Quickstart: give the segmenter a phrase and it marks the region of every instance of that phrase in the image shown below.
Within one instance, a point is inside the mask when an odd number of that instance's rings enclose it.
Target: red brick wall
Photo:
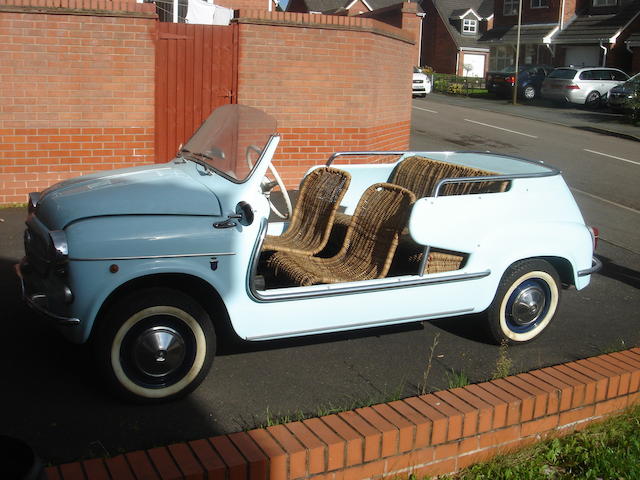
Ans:
[[[437,73],[456,74],[456,66],[457,48],[446,27],[430,0],[422,4],[427,14],[422,39],[422,55],[421,64],[424,66],[431,66]]]
[[[560,18],[562,5],[562,0],[548,0],[548,7],[544,8],[531,8],[531,0],[523,0],[522,19],[523,24],[528,24],[551,23],[558,22]],[[495,6],[494,27],[517,24],[518,14],[503,16],[503,0],[495,0]],[[570,18],[575,12],[575,0],[565,0],[565,21]]]
[[[269,10],[269,0],[217,0],[213,2],[218,5],[236,10],[241,9],[254,9]],[[275,8],[272,4],[272,9],[276,10]]]
[[[640,47],[635,47],[633,48],[632,49],[633,53],[632,60],[631,72],[627,73],[634,74],[640,72]]]
[[[277,117],[282,140],[276,158],[276,165],[290,187],[298,184],[301,174],[311,166],[325,161],[336,150],[384,150],[409,148],[412,61],[414,48],[413,37],[398,29],[368,18],[339,16],[240,11],[238,103],[259,107]]]
[[[25,202],[27,192],[44,188],[56,181],[98,170],[153,163],[154,116],[154,51],[155,23],[152,6],[125,2],[102,2],[103,16],[73,15],[62,9],[48,10],[59,14],[25,13],[18,8],[6,6],[7,0],[0,2],[0,157],[0,203]],[[48,5],[70,6],[69,0],[49,0]],[[76,8],[84,5],[97,7],[95,2],[72,1]]]
[[[578,431],[611,415],[621,413],[628,407],[640,404],[640,348],[628,350],[554,366],[504,378],[300,421],[132,452],[105,459],[100,458],[46,468],[46,474],[50,480],[78,480],[104,478],[133,478],[133,472],[156,471],[159,478],[185,479],[198,478],[249,478],[253,480],[375,480],[430,477],[453,473],[469,466],[550,438]]]

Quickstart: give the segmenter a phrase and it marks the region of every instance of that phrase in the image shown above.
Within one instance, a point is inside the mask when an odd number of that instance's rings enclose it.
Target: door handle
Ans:
[[[235,222],[231,219],[228,219],[223,221],[214,223],[212,227],[219,229],[225,229],[232,228],[237,226],[237,223]]]

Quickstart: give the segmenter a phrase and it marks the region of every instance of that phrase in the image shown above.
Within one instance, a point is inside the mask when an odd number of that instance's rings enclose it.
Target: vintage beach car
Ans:
[[[30,195],[24,257],[17,269],[28,305],[49,317],[70,342],[90,342],[107,383],[117,394],[135,401],[155,402],[180,397],[193,390],[205,378],[224,333],[252,342],[485,312],[487,328],[496,342],[524,343],[543,333],[556,312],[563,287],[586,288],[599,263],[593,259],[595,241],[559,171],[545,163],[483,152],[341,152],[309,171],[301,183],[294,209],[272,162],[279,141],[274,118],[249,106],[229,105],[217,109],[169,163],[78,177]],[[276,212],[288,219],[270,222],[270,193],[277,184],[283,190],[287,212]]]

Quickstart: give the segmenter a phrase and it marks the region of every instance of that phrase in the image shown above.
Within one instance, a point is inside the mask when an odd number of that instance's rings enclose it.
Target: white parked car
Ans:
[[[425,96],[432,92],[432,83],[430,77],[422,72],[418,67],[414,67],[413,72],[412,88],[412,92],[413,96]]]
[[[525,343],[541,335],[556,313],[562,289],[571,286],[585,288],[599,263],[592,259],[597,236],[587,227],[560,171],[544,163],[484,152],[347,152],[334,154],[325,164],[312,168],[302,181],[297,202],[287,221],[270,222],[270,190],[282,183],[272,162],[280,139],[274,118],[256,109],[235,104],[218,108],[170,162],[77,177],[30,195],[24,258],[17,268],[26,302],[49,319],[69,340],[80,344],[90,340],[103,379],[115,392],[128,399],[151,402],[177,398],[193,390],[209,372],[218,341],[230,333],[250,342],[405,323],[485,312],[486,324],[496,342]],[[336,165],[343,156],[396,157],[394,162]],[[268,169],[275,180],[264,179]]]
[[[542,97],[550,100],[580,104],[596,107],[601,105],[606,99],[608,93],[612,88],[625,82],[630,77],[619,69],[604,67],[586,67],[582,68],[562,67],[554,70],[543,80],[541,91]]]

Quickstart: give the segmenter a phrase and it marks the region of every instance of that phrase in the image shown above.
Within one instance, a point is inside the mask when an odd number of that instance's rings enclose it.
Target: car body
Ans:
[[[613,110],[620,111],[631,110],[631,102],[637,97],[640,90],[640,73],[638,73],[622,84],[614,87],[610,90],[607,100],[607,105]]]
[[[527,100],[532,100],[540,95],[540,89],[543,81],[554,68],[547,65],[537,65],[525,64],[518,67],[518,74],[517,78],[518,90],[518,96]],[[489,93],[504,96],[509,96],[513,95],[513,87],[516,81],[515,70],[515,66],[511,65],[499,71],[491,71],[486,74],[486,87]]]
[[[30,195],[25,235],[25,257],[17,267],[27,304],[44,315],[73,343],[92,342],[99,370],[114,391],[127,399],[152,402],[180,397],[195,388],[206,375],[214,356],[217,335],[222,343],[227,332],[250,342],[412,322],[484,312],[496,342],[524,343],[538,336],[553,317],[562,286],[586,287],[598,265],[593,263],[594,239],[559,171],[545,163],[485,152],[365,152],[367,157],[394,157],[393,163],[350,163],[337,167],[352,179],[343,196],[334,206],[349,223],[347,232],[361,228],[360,196],[378,184],[405,193],[413,187],[416,201],[400,213],[408,218],[400,227],[409,230],[386,247],[395,256],[388,274],[373,278],[300,286],[278,282],[279,272],[269,269],[262,246],[267,234],[276,237],[287,229],[287,221],[269,221],[272,182],[264,180],[268,168],[279,182],[272,160],[280,139],[274,118],[254,108],[229,104],[216,110],[169,163],[99,173],[67,180]],[[427,164],[427,169],[398,177],[401,167]],[[403,245],[422,256],[417,262],[399,253]],[[333,154],[326,164],[334,164],[358,151]],[[458,258],[453,267],[436,268],[439,259]],[[335,224],[331,234],[340,245],[344,241]]]
[[[609,91],[614,87],[623,83],[629,79],[626,73],[618,69],[606,67],[560,67],[551,72],[544,81],[541,89],[542,97],[553,101],[587,105],[595,107],[600,106],[606,98]]]
[[[432,83],[430,77],[424,73],[417,67],[413,67],[412,86],[412,96],[421,96],[423,97],[432,92]]]

